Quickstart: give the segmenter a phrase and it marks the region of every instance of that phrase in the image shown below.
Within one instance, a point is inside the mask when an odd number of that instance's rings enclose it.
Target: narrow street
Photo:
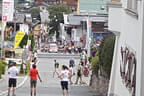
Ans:
[[[60,83],[60,79],[55,75],[54,79],[52,76],[54,67],[53,68],[54,64],[54,59],[56,59],[60,64],[61,65],[66,64],[64,65],[68,65],[69,61],[69,59],[66,59],[62,58],[64,59],[50,58],[51,59],[47,58],[39,58],[39,62],[40,62],[38,65],[38,69],[41,77],[43,81],[41,84],[38,80],[38,86],[37,84],[38,91],[37,96],[62,96]],[[74,84],[69,86],[71,96],[93,96],[90,93],[88,86],[86,84],[84,85],[74,85]],[[30,94],[30,85],[29,78],[22,87],[16,90],[16,95],[19,96],[29,96]],[[74,60],[76,61],[76,66],[78,65],[79,59]],[[85,77],[84,80],[85,82],[88,81],[88,77]],[[76,76],[73,77],[73,81],[74,83],[75,79]]]

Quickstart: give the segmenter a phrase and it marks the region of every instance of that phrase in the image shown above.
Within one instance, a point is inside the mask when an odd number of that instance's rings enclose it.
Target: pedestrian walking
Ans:
[[[79,78],[80,80],[80,84],[82,84],[83,83],[82,78],[83,71],[82,70],[83,67],[80,63],[77,70],[77,76],[75,84],[78,84]]]
[[[39,62],[38,58],[34,58],[34,62],[37,66],[39,63]]]
[[[84,63],[82,59],[80,59],[80,65],[83,66],[84,66]]]
[[[13,87],[13,96],[17,96],[15,95],[15,91],[17,80],[17,76],[19,73],[18,69],[16,67],[16,63],[15,62],[11,62],[10,67],[8,70],[9,77],[8,86],[9,87],[8,90],[8,96],[10,96],[11,87],[12,89]]]
[[[67,66],[63,65],[62,68],[62,70],[60,74],[58,73],[57,73],[59,78],[61,79],[61,84],[63,96],[66,96],[67,93],[67,96],[69,96],[70,92],[69,91],[68,85],[69,77],[71,77],[71,73],[69,71]],[[66,92],[65,93],[65,91],[66,91]]]
[[[75,62],[73,58],[71,60],[70,58],[69,65],[70,66],[74,67],[75,66]]]
[[[72,76],[76,74],[75,73],[72,65],[69,65],[69,71],[71,75],[69,79],[71,85],[72,84],[73,84],[72,80]]]
[[[35,64],[34,58],[30,63],[30,69],[34,68],[33,67],[32,68],[33,64]]]
[[[54,61],[54,68],[53,77],[53,79],[60,65],[59,64],[55,59]]]
[[[31,89],[30,92],[31,96],[33,96],[33,89],[34,91],[34,96],[36,96],[37,90],[36,85],[37,87],[37,76],[39,79],[41,83],[42,81],[39,74],[38,70],[36,69],[36,65],[34,63],[33,66],[31,67],[34,67],[30,70],[29,74],[30,78],[30,85]]]
[[[38,56],[38,54],[36,50],[34,53],[34,59],[37,60]]]
[[[83,73],[85,77],[88,77],[89,71],[89,69],[87,63],[84,67],[84,72]]]

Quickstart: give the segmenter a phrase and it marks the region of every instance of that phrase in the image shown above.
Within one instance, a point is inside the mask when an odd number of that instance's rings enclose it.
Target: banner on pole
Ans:
[[[13,20],[14,6],[14,0],[3,0],[2,7],[2,20],[3,22],[12,21]]]
[[[14,48],[17,48],[22,40],[25,34],[26,33],[22,31],[18,31],[15,37],[15,41]]]

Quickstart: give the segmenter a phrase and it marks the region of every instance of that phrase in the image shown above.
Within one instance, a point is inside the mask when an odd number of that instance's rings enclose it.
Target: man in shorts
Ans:
[[[17,80],[17,76],[19,72],[17,68],[16,67],[16,63],[15,62],[11,62],[10,67],[8,70],[9,77],[8,86],[9,87],[8,90],[8,96],[10,96],[10,91],[12,86],[13,88],[13,95],[11,96],[17,96],[15,95],[15,91]]]
[[[37,76],[39,79],[41,83],[42,81],[39,74],[38,70],[36,69],[36,65],[34,63],[32,66],[32,70],[31,68],[29,75],[30,75],[30,80],[31,92],[31,96],[33,96],[33,89],[34,91],[34,96],[36,96],[36,92],[37,88],[36,90],[37,80]]]

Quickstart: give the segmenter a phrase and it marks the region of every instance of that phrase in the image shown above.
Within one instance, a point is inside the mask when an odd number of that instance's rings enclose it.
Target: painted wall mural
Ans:
[[[135,96],[136,88],[136,69],[137,63],[136,58],[136,54],[131,48],[127,47],[121,47],[121,57],[120,64],[121,62],[120,67],[120,74],[123,81],[123,83],[132,95],[133,96]]]

